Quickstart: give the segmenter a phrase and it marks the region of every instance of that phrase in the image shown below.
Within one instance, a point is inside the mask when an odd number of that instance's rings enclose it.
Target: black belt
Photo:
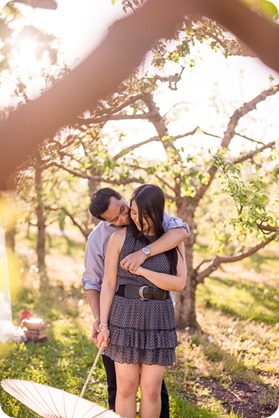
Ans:
[[[159,288],[155,288],[149,287],[145,285],[141,286],[137,286],[132,284],[127,284],[129,285],[119,285],[115,295],[125,297],[131,299],[137,299],[148,300],[152,299],[159,300],[164,300],[169,298],[170,296],[169,292],[165,290],[163,290]]]

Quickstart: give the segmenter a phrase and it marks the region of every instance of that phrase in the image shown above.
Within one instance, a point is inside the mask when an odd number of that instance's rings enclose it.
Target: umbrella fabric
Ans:
[[[4,413],[0,405],[0,418],[13,418],[9,416]]]
[[[88,400],[61,390],[46,385],[18,379],[4,379],[1,383],[4,390],[35,412],[44,418],[92,418],[96,417],[101,418],[121,418],[121,416]]]

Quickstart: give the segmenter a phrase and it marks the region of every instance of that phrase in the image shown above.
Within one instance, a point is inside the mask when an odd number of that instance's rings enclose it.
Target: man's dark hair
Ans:
[[[91,199],[90,205],[89,209],[92,216],[96,217],[97,219],[104,220],[101,216],[108,208],[110,204],[111,197],[113,197],[117,199],[118,200],[122,199],[122,198],[121,194],[114,190],[114,189],[106,187],[99,190],[94,193]]]

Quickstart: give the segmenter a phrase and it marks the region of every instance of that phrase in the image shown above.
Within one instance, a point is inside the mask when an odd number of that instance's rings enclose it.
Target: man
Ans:
[[[95,342],[99,329],[100,305],[100,294],[104,272],[104,259],[109,239],[113,232],[118,228],[127,226],[129,223],[129,205],[119,193],[110,188],[103,188],[96,192],[91,199],[90,208],[91,214],[102,221],[97,226],[88,237],[85,254],[85,270],[82,277],[83,288],[92,311],[94,319],[92,338]],[[121,263],[122,268],[134,270],[143,263],[146,258],[166,251],[177,246],[180,243],[189,235],[189,229],[188,224],[184,223],[178,218],[171,217],[165,214],[163,223],[165,234],[147,247],[133,253],[124,258]],[[116,383],[115,369],[113,360],[103,354],[103,360],[106,371],[108,388],[108,400],[110,409],[115,409]],[[169,406],[168,393],[164,382],[163,381],[161,394],[162,402],[162,408],[160,418],[169,418]]]

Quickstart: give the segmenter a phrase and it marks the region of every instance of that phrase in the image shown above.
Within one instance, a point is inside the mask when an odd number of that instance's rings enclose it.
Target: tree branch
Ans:
[[[247,251],[243,253],[233,256],[229,256],[225,257],[217,256],[215,258],[208,267],[198,274],[197,269],[195,269],[197,273],[196,279],[197,283],[202,283],[206,277],[207,277],[213,272],[219,268],[221,264],[226,263],[231,263],[239,261],[254,254],[262,248],[263,248],[267,245],[278,236],[278,232],[275,232],[275,233],[268,237],[266,240],[251,248]],[[200,266],[204,263],[202,263],[198,266]]]
[[[121,151],[116,155],[113,158],[114,161],[118,160],[119,158],[140,147],[149,143],[154,142],[160,142],[160,138],[157,136],[155,136],[148,139],[133,145],[129,147],[127,147]]]
[[[262,92],[257,96],[248,102],[244,103],[240,108],[235,111],[231,117],[228,125],[223,137],[221,144],[222,147],[227,148],[229,145],[232,139],[235,134],[235,129],[240,119],[245,115],[251,111],[256,109],[257,104],[265,100],[266,98],[275,94],[279,91],[279,85],[276,85]]]
[[[239,137],[249,141],[253,143],[260,144],[258,145],[263,145],[264,143],[263,141],[259,141],[246,136],[247,135],[244,135],[238,132],[234,133]]]
[[[151,112],[146,112],[148,113],[134,114],[130,114],[132,115],[126,114],[116,114],[108,115],[92,118],[79,119],[82,123],[81,122],[82,125],[87,124],[96,124],[114,120],[116,121],[121,120],[128,120],[147,119],[151,119],[156,116],[156,115]]]
[[[240,157],[233,160],[234,163],[236,164],[241,163],[247,160],[251,159],[256,155],[260,153],[264,150],[268,148],[272,148],[275,146],[276,142],[277,141],[273,141],[269,143],[264,145],[263,146],[244,155]]]
[[[63,165],[56,162],[52,162],[51,165],[54,166],[55,166],[63,170],[64,171],[69,172],[67,173],[74,175],[72,176],[82,178],[84,179],[88,179],[88,181],[91,177],[90,176],[85,174],[78,171],[73,170],[68,168]]]
[[[216,156],[222,148],[228,148],[235,134],[235,129],[240,119],[245,115],[256,108],[256,105],[265,100],[266,98],[275,94],[279,91],[279,85],[276,85],[262,92],[254,98],[248,102],[244,103],[240,108],[235,111],[231,117],[226,130],[222,139],[220,148],[217,151]],[[206,185],[202,185],[197,192],[193,199],[196,205],[197,205],[206,192],[210,186],[212,182],[215,177],[217,170],[217,166],[213,165],[206,171],[209,175],[209,181]],[[267,144],[267,148],[269,147]]]
[[[264,233],[267,233],[268,234],[272,232],[276,232],[279,231],[279,226],[274,226],[267,224],[264,225],[263,223],[264,221],[260,222],[262,223],[257,223],[258,228]]]
[[[175,193],[175,189],[168,183],[167,183],[165,179],[162,179],[159,175],[155,173],[154,176],[158,179],[161,184],[163,184]],[[136,165],[131,165],[130,167],[135,170],[142,170],[148,173],[148,167],[143,167]],[[166,197],[171,200],[174,201],[175,199],[174,197],[169,195],[165,194]]]
[[[127,147],[121,151],[116,155],[113,158],[113,160],[116,160],[132,151],[135,149],[152,142],[162,142],[160,137],[158,136],[154,136],[144,141],[134,144],[129,147]],[[191,131],[181,134],[173,136],[174,141],[188,136],[192,136],[197,132],[202,132],[206,135],[215,136],[215,135],[207,133],[203,131],[198,127],[196,127]]]
[[[203,184],[197,191],[194,197],[193,198],[193,202],[196,207],[200,201],[203,197],[209,188],[211,184],[215,177],[216,173],[218,169],[215,165],[213,165],[207,170],[207,174],[209,175],[209,180],[207,184]]]

